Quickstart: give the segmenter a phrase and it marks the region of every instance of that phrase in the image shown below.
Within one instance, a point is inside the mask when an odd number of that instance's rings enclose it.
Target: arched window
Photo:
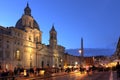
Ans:
[[[38,42],[38,35],[35,39],[36,42]]]
[[[32,40],[30,35],[29,38],[30,42]]]
[[[15,54],[16,61],[17,59],[19,62],[20,58],[20,51],[18,49]]]

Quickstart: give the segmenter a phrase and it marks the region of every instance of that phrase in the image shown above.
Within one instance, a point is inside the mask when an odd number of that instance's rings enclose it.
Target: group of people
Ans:
[[[14,70],[12,70],[4,69],[0,68],[0,79],[1,80],[1,78],[4,78],[7,77],[5,78],[10,77],[8,78],[13,77],[20,76],[22,73],[22,76],[25,69],[22,67],[15,67]],[[37,70],[36,68],[29,68],[31,69],[26,69],[26,71],[27,75],[25,76],[29,76],[30,72],[31,74],[35,74]]]
[[[6,80],[10,79],[13,80],[15,79],[14,74],[15,73],[11,70],[6,69],[2,70],[4,69],[0,69],[0,80]]]
[[[94,65],[90,67],[88,66],[84,67],[86,68],[80,67],[80,70],[81,74],[84,73],[85,70],[87,73],[88,75],[90,71],[91,72],[92,70],[93,74],[96,68]]]
[[[5,70],[0,69],[0,77],[10,76],[17,75],[18,75],[22,72],[24,72],[24,68],[17,67],[17,69],[15,66],[14,71],[9,70],[5,69]],[[94,65],[90,67],[88,66],[87,65],[84,69],[81,65],[79,69],[81,73],[81,74],[85,72],[86,70],[87,74],[90,74],[88,73],[92,71],[94,74],[94,71],[97,69]],[[39,73],[40,69],[38,68],[29,68],[31,69],[27,70],[27,73],[33,73],[34,74]],[[119,79],[120,77],[120,65],[118,61],[117,64],[115,68],[116,68],[117,76]],[[68,72],[73,71],[76,69],[72,68],[68,68],[70,67],[66,68],[65,72],[66,72],[70,73]],[[59,72],[58,70],[57,72]],[[62,69],[61,70],[62,72]]]

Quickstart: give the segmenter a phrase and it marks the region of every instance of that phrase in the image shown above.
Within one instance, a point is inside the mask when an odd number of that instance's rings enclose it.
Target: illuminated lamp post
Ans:
[[[80,66],[82,66],[82,51],[83,50],[79,49],[80,57]]]
[[[75,67],[79,66],[78,65],[78,62],[75,62]]]
[[[62,73],[63,63],[62,65],[63,60],[61,58],[60,60],[60,65],[61,71]]]
[[[61,61],[61,66],[62,68],[62,64],[63,60],[61,58],[60,63]]]

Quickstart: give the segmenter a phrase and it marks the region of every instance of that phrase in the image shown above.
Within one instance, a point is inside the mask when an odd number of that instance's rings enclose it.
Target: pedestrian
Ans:
[[[83,69],[81,65],[80,67],[80,73],[82,74],[83,73]]]
[[[117,78],[119,78],[120,76],[120,65],[118,61],[116,67],[117,74]]]
[[[93,74],[96,68],[93,64],[92,68],[92,72]]]
[[[86,66],[86,71],[89,76],[89,66]]]

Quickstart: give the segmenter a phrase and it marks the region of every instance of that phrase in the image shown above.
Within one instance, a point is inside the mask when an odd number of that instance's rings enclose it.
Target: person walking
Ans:
[[[86,71],[89,76],[89,66],[86,66]]]
[[[116,67],[117,74],[117,78],[120,78],[120,65],[118,61]]]

